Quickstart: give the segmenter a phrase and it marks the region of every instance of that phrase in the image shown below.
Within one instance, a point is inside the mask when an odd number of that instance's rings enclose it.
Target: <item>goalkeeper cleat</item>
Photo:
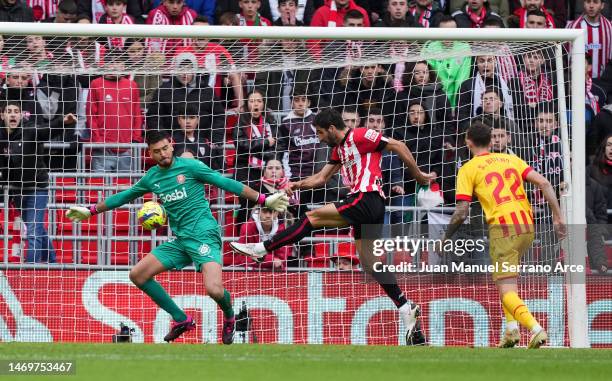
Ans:
[[[229,345],[233,343],[234,337],[235,325],[235,321],[236,321],[235,317],[230,318],[232,319],[224,319],[222,331],[222,340],[223,344]]]
[[[244,255],[250,258],[259,263],[263,261],[265,256],[267,253],[264,248],[263,253],[261,250],[257,250],[256,244],[250,243],[251,244],[246,244],[235,242],[230,242],[230,247],[235,251],[240,254]]]
[[[410,305],[406,304],[399,309],[400,316],[407,330],[406,335],[406,343],[409,345],[413,345],[407,343],[413,343],[415,340],[415,332],[417,327],[418,319],[420,315],[420,306],[416,304],[412,303]],[[418,326],[420,327],[420,323]]]
[[[545,330],[543,329],[537,333],[533,334],[530,339],[528,346],[529,349],[538,349],[548,341],[548,336]]]
[[[520,340],[520,333],[518,329],[514,329],[510,330],[505,330],[504,335],[497,346],[499,348],[512,348],[518,344]]]
[[[164,341],[168,342],[173,341],[181,336],[185,332],[193,330],[197,327],[194,320],[191,316],[187,316],[186,320],[182,322],[174,322],[170,331],[164,338]]]
[[[407,337],[407,340],[406,345],[417,346],[421,345],[425,345],[427,344],[426,339],[424,333],[423,329],[422,331],[421,321],[422,320],[418,319],[415,325],[414,331],[410,339],[410,341],[409,342]]]

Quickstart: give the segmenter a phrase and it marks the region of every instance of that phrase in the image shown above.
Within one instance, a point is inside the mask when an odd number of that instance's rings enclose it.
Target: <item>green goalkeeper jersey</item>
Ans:
[[[170,227],[176,237],[191,237],[205,231],[218,228],[217,222],[213,216],[208,201],[205,197],[204,184],[210,184],[238,195],[242,193],[244,185],[234,180],[226,178],[197,159],[174,157],[172,164],[169,168],[163,168],[158,165],[149,169],[143,177],[131,188],[111,196],[105,200],[106,207],[113,209],[125,204],[149,192],[155,193],[163,206],[168,216]]]

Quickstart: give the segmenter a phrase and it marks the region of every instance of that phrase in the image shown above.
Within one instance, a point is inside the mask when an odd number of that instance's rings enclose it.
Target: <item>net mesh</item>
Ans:
[[[560,130],[562,104],[569,114],[574,106],[557,96],[562,85],[569,99],[569,62],[565,44],[525,42],[242,40],[172,40],[172,50],[161,51],[153,39],[34,36],[6,38],[2,52],[5,85],[0,95],[7,108],[19,106],[21,118],[3,112],[4,130],[22,131],[23,149],[18,150],[5,135],[0,160],[5,188],[0,218],[3,222],[0,322],[2,341],[108,341],[122,322],[135,329],[134,341],[161,342],[172,319],[129,282],[128,270],[141,258],[173,235],[167,226],[150,233],[142,230],[135,214],[145,201],[157,199],[152,194],[76,225],[63,216],[68,206],[93,204],[136,183],[153,164],[142,140],[148,130],[165,130],[173,134],[176,154],[192,156],[221,172],[266,193],[280,188],[286,181],[303,179],[324,167],[330,150],[319,142],[310,124],[316,111],[330,106],[340,110],[347,125],[376,129],[407,144],[422,171],[436,171],[439,190],[423,194],[395,156],[383,156],[383,185],[388,196],[385,222],[411,237],[440,237],[454,207],[457,170],[470,158],[464,144],[465,130],[472,120],[482,120],[497,129],[493,149],[518,155],[549,179],[558,195],[562,196],[568,153],[563,151]],[[260,265],[229,250],[230,240],[257,242],[292,223],[310,209],[344,198],[348,191],[345,179],[337,174],[322,188],[298,193],[286,215],[272,216],[220,189],[206,187],[212,213],[221,226],[225,287],[231,291],[239,321],[236,339],[240,342],[403,344],[404,337],[393,303],[361,273],[350,229],[327,229],[272,254]],[[497,292],[488,275],[426,273],[399,276],[399,282],[408,299],[423,305],[423,326],[431,344],[495,346],[501,333],[503,316]],[[189,342],[219,342],[221,313],[205,292],[201,275],[189,267],[157,276],[178,304],[198,318],[197,332],[182,339]],[[534,314],[546,324],[553,346],[568,346],[564,280],[563,275],[522,276],[520,290]],[[563,256],[551,226],[551,214],[537,190],[526,187],[538,229],[535,243],[522,262],[529,264],[556,264]],[[388,261],[444,266],[458,261],[473,264],[489,264],[487,246],[479,252],[459,259],[426,251],[389,253]],[[471,204],[469,223],[459,233],[462,238],[487,239],[481,206]],[[590,303],[610,293],[610,282],[586,284]],[[593,328],[610,326],[609,315],[595,315]],[[555,60],[559,45],[563,54],[560,68]]]

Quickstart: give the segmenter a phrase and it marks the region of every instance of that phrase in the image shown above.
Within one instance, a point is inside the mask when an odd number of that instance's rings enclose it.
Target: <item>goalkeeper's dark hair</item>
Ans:
[[[472,143],[478,147],[482,148],[489,147],[491,139],[491,127],[487,125],[481,121],[477,120],[471,122],[470,126],[467,130],[466,134],[466,138],[473,142]]]
[[[346,127],[342,118],[342,115],[337,111],[331,108],[325,108],[318,113],[315,117],[312,124],[316,127],[325,129],[329,129],[333,125],[339,130],[344,130]]]
[[[171,141],[171,137],[170,136],[167,132],[163,131],[153,130],[151,130],[146,132],[146,137],[145,139],[148,146],[150,146],[159,142],[165,139],[169,141]]]

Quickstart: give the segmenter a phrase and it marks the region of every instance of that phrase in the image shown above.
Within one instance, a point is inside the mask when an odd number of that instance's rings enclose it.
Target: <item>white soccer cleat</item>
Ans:
[[[407,330],[406,335],[406,341],[407,345],[412,345],[417,326],[417,322],[420,315],[420,306],[416,304],[412,303],[407,303],[399,309],[400,318],[401,318]]]
[[[529,349],[537,349],[539,348],[548,341],[548,337],[547,332],[543,329],[537,333],[533,334],[530,339],[528,346]]]
[[[238,253],[246,256],[256,261],[257,262],[261,262],[267,253],[264,248],[263,253],[261,250],[257,250],[257,244],[249,243],[245,244],[236,242],[230,242],[230,246],[234,251]]]
[[[520,333],[518,329],[513,329],[509,330],[505,330],[504,335],[497,346],[499,348],[512,348],[518,344],[520,340]]]

